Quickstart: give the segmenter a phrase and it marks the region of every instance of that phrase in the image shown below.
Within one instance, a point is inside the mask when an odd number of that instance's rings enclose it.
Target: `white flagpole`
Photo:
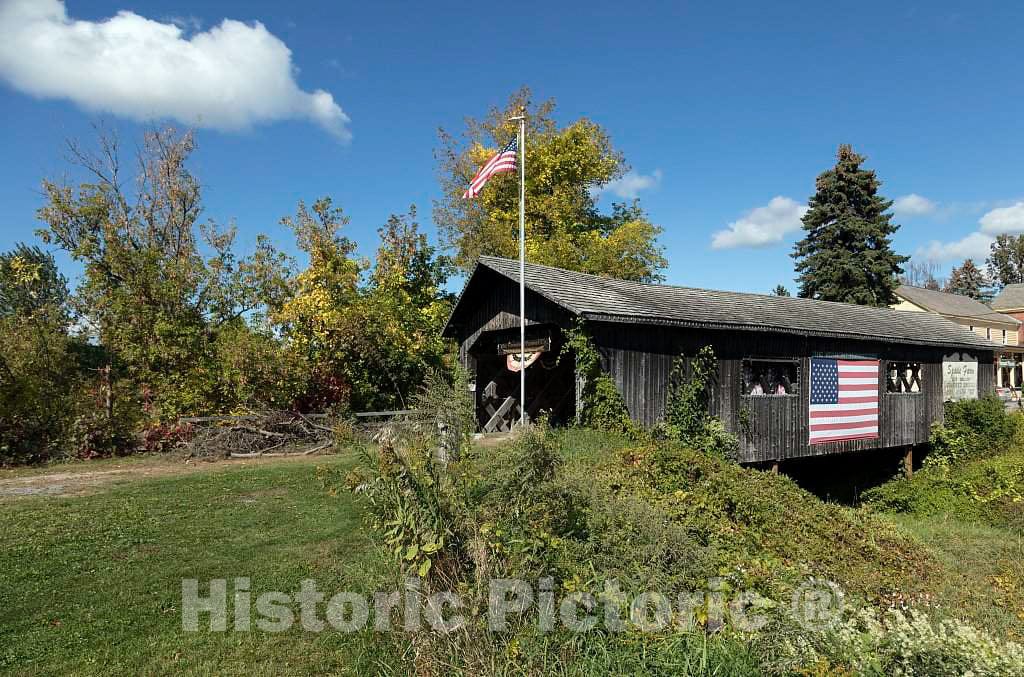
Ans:
[[[519,251],[520,259],[520,366],[521,416],[520,425],[525,426],[527,422],[526,397],[525,334],[525,196],[525,115],[520,117],[519,123],[520,177]]]
[[[525,426],[527,422],[526,395],[525,324],[526,320],[525,315],[525,132],[525,109],[524,114],[510,119],[519,120],[519,137],[518,142],[519,152],[520,184],[519,217],[519,265],[520,327],[520,403],[521,410],[520,425]]]

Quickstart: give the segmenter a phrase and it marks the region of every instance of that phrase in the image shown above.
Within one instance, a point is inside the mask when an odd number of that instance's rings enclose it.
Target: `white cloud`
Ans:
[[[227,19],[206,31],[186,35],[179,22],[162,23],[125,10],[108,19],[95,22],[69,19],[63,0],[0,0],[0,76],[18,90],[43,98],[69,99],[86,110],[108,112],[139,121],[168,117],[186,124],[228,130],[246,129],[257,123],[296,118],[313,120],[342,141],[350,140],[349,119],[330,93],[323,90],[305,91],[296,84],[290,49],[259,22],[249,24]]]
[[[934,202],[918,194],[911,193],[907,195],[896,198],[893,203],[892,209],[895,214],[909,216],[925,215],[934,212],[938,206]]]
[[[960,260],[971,257],[977,261],[985,260],[990,253],[990,246],[998,234],[1007,233],[1024,233],[1024,201],[1019,201],[1009,206],[996,208],[987,211],[979,220],[980,230],[972,233],[957,241],[945,242],[934,240],[917,250],[916,257],[940,262]]]
[[[920,260],[929,260],[937,262],[958,261],[968,258],[972,258],[977,262],[981,262],[988,256],[993,237],[987,234],[979,232],[974,232],[957,241],[951,242],[943,242],[934,240],[922,247],[918,248],[914,258]]]
[[[809,208],[787,197],[776,196],[767,205],[755,208],[738,220],[729,224],[726,229],[715,232],[712,236],[712,249],[727,249],[741,247],[760,247],[780,242],[787,233],[797,230],[801,227],[801,218]]]
[[[622,177],[607,184],[601,188],[601,192],[610,192],[623,199],[635,199],[641,191],[652,189],[660,185],[663,174],[660,169],[656,169],[649,175],[643,175],[631,170]]]
[[[1018,202],[1010,206],[993,209],[984,214],[979,220],[982,232],[991,234],[1012,233],[1024,232],[1024,202]]]

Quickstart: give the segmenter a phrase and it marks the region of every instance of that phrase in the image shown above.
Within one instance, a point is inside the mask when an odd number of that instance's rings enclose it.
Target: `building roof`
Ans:
[[[1024,309],[1024,284],[1017,284],[1006,285],[993,300],[991,304],[992,308],[996,310],[1015,310]]]
[[[1013,317],[997,312],[983,303],[971,297],[906,285],[900,285],[896,291],[898,296],[926,310],[946,316],[968,319],[975,319],[1016,326],[1021,323]]]
[[[889,309],[790,297],[782,297],[633,282],[597,276],[534,264],[526,264],[526,287],[573,314],[586,319],[601,321],[774,332],[813,336],[842,337],[875,341],[996,350],[999,346],[953,322],[935,314],[899,312]],[[482,269],[490,269],[518,284],[518,261],[493,257],[481,257],[466,285],[467,290]],[[465,288],[444,331],[448,336],[465,294]]]

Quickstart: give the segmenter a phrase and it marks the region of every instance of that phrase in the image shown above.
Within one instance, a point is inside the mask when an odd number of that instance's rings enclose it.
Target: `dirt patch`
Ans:
[[[488,449],[498,447],[515,438],[516,432],[498,432],[496,433],[485,433],[474,435],[474,443],[481,448]]]
[[[84,495],[104,491],[123,484],[149,479],[272,463],[322,462],[323,457],[311,456],[296,456],[259,459],[227,460],[214,462],[160,458],[127,461],[102,470],[89,470],[87,461],[70,469],[55,472],[0,478],[0,501],[31,497],[60,497]],[[111,464],[116,463],[108,460],[96,462]]]

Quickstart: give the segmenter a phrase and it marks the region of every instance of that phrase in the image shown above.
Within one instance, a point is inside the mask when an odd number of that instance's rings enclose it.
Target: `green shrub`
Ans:
[[[0,465],[34,463],[68,457],[92,457],[120,453],[131,448],[133,417],[129,415],[129,403],[116,407],[113,417],[108,420],[101,391],[101,378],[97,370],[103,355],[94,347],[66,333],[63,316],[54,317],[41,311],[32,315],[0,317]]]
[[[863,497],[868,507],[874,510],[912,514],[922,517],[939,516],[950,516],[963,521],[976,521],[998,526],[1009,526],[1017,528],[1024,526],[1024,450],[1016,449],[1008,453],[965,461],[952,465],[936,463],[928,465],[909,479],[899,478],[865,492]]]
[[[584,407],[580,420],[583,425],[601,431],[634,435],[639,432],[637,427],[630,418],[623,399],[613,379],[609,376],[603,374],[588,380],[583,401]]]
[[[871,600],[918,590],[934,565],[924,551],[873,516],[821,502],[785,477],[743,468],[727,460],[671,442],[639,444],[579,429],[555,433],[542,424],[523,432],[505,447],[471,450],[440,474],[427,449],[391,451],[387,446],[366,458],[367,466],[350,484],[366,502],[376,534],[403,569],[458,591],[471,610],[485,606],[490,578],[551,579],[559,598],[575,593],[600,594],[613,579],[627,595],[656,589],[674,599],[679,593],[704,590],[712,577],[721,591],[753,590],[773,600],[784,600],[810,574],[837,581],[848,593]],[[429,671],[455,668],[470,673],[489,672],[511,657],[522,672],[543,672],[556,664],[565,673],[584,674],[588,671],[673,674],[704,666],[699,656],[715,655],[717,674],[749,674],[779,647],[761,647],[728,625],[715,635],[704,634],[712,619],[706,606],[695,608],[695,630],[660,633],[538,633],[534,616],[526,613],[501,634],[489,633],[482,615],[469,615],[468,625],[456,635],[424,635],[420,649]]]
[[[994,395],[980,399],[946,403],[943,423],[933,427],[930,443],[930,450],[925,463],[947,465],[959,463],[970,458],[993,455],[1008,450],[1017,439],[1022,420],[1021,414],[1007,414],[1003,402]]]
[[[574,356],[576,371],[583,377],[583,389],[581,396],[579,420],[582,425],[606,432],[624,434],[634,437],[642,436],[642,429],[632,421],[621,394],[612,378],[603,371],[601,364],[601,357],[581,319],[576,326],[567,332],[566,340],[560,358],[570,354]]]
[[[427,445],[418,444],[404,448],[396,446],[385,428],[385,437],[375,451],[363,450],[363,467],[341,478],[337,472],[323,467],[317,469],[318,478],[329,492],[336,492],[344,486],[361,498],[369,516],[370,525],[380,536],[386,549],[406,573],[424,578],[428,576],[458,579],[463,566],[464,554],[463,542],[459,537],[459,509],[457,498],[435,464],[432,451]]]
[[[428,371],[424,382],[412,399],[411,406],[416,413],[410,416],[410,422],[415,424],[421,435],[425,435],[430,443],[437,447],[440,455],[445,459],[449,457],[457,458],[470,447],[472,438],[477,429],[475,397],[469,386],[470,376],[466,369],[457,364],[451,371]]]
[[[1020,413],[1006,414],[1002,401],[992,397],[946,404],[945,422],[933,427],[929,450],[921,470],[911,478],[900,477],[865,492],[862,497],[870,509],[911,514],[923,517],[945,515],[966,521],[979,521],[998,526],[1024,524],[1024,448],[1021,442],[1024,418]]]
[[[727,431],[722,421],[710,414],[711,392],[718,373],[717,360],[711,347],[706,345],[692,358],[679,357],[674,361],[666,404],[665,421],[656,432],[657,436],[677,441],[702,451],[731,459],[737,458],[739,442],[736,436]]]
[[[810,667],[816,667],[820,674],[849,674],[883,677],[926,675],[976,675],[995,676],[1024,674],[1024,648],[1016,643],[993,637],[959,620],[951,619],[936,620],[919,611],[905,611],[893,608],[881,613],[867,607],[851,615],[835,628],[819,633],[805,633],[788,642],[786,648],[791,660],[784,671],[804,672]]]

